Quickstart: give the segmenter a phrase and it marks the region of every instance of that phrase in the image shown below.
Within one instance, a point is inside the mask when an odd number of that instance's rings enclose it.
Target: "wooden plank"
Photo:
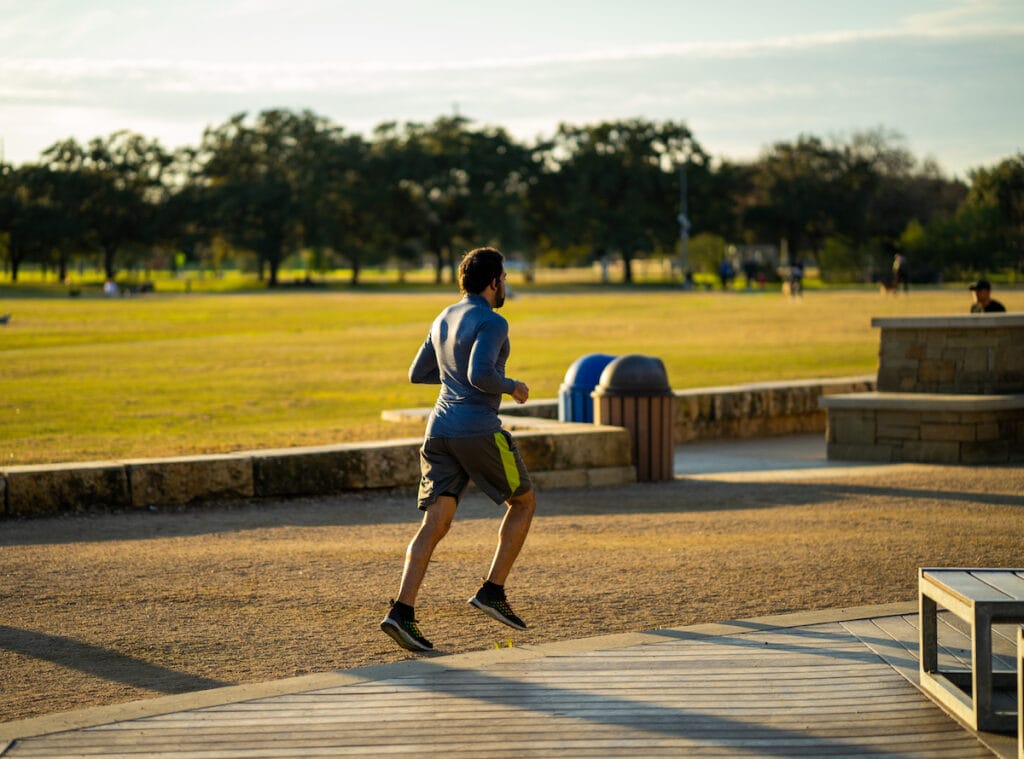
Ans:
[[[649,482],[652,478],[652,466],[650,453],[649,398],[630,398],[623,399],[623,403],[626,408],[627,419],[631,420],[637,454],[636,464],[638,473],[638,479]]]
[[[976,571],[972,573],[976,578],[989,585],[1010,597],[1019,601],[1024,601],[1024,578],[1011,571],[985,572]]]
[[[954,593],[960,597],[962,601],[969,604],[978,601],[1014,601],[1013,597],[979,578],[981,570],[930,569],[922,571],[922,580],[929,580],[940,589],[945,589]]]
[[[178,757],[338,756],[376,754],[444,756],[463,753],[535,756],[609,755],[798,756],[905,754],[928,756],[978,757],[991,755],[842,625],[833,624],[790,630],[758,631],[740,635],[683,639],[569,656],[545,656],[472,668],[447,666],[442,659],[429,674],[375,681],[224,705],[30,739],[12,746],[8,756],[134,756],[157,753]],[[896,625],[892,632],[903,639],[913,635]],[[872,637],[882,641],[885,635],[876,624]],[[490,726],[484,734],[478,730],[482,720]]]

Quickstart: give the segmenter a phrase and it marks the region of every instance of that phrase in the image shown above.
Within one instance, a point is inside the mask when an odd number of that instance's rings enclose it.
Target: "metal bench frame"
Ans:
[[[992,623],[1024,624],[1024,569],[993,569],[921,568],[919,574],[920,645],[920,681],[922,689],[935,701],[975,730],[1012,732],[1018,729],[1020,701],[1016,713],[996,712],[993,707],[993,689],[1011,690],[1019,686],[1020,666],[1017,673],[992,672]],[[937,606],[942,606],[971,627],[971,671],[938,671]]]

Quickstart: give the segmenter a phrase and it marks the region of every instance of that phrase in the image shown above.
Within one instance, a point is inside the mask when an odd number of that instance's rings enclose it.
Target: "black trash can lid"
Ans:
[[[610,397],[621,396],[652,397],[673,395],[663,362],[657,357],[634,354],[628,354],[616,358],[605,367],[593,395]]]

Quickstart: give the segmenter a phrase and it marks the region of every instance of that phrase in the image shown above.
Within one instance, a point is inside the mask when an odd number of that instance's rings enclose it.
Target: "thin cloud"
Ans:
[[[997,22],[993,20],[1002,17],[1019,17],[1019,5],[1016,0],[1012,0],[1008,3],[1004,0],[960,0],[951,7],[922,13],[912,14],[904,21],[908,29],[919,32],[956,33],[971,27],[982,30],[991,30]]]
[[[0,59],[0,91],[8,97],[60,93],[99,82],[129,84],[149,93],[170,92],[176,93],[201,92],[242,93],[248,91],[305,93],[371,86],[367,77],[488,72],[554,68],[568,66],[602,66],[634,62],[647,63],[663,59],[706,61],[742,60],[781,54],[809,53],[837,47],[879,42],[902,43],[950,40],[973,41],[1024,37],[1024,25],[963,30],[932,25],[914,30],[840,32],[729,43],[691,43],[635,46],[575,53],[511,58],[498,57],[467,61],[409,63],[331,63],[227,62],[164,60],[101,60],[80,58]]]

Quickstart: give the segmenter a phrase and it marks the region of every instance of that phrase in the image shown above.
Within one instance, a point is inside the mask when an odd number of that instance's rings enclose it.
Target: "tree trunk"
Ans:
[[[436,254],[435,279],[435,284],[441,284],[443,279],[444,263],[444,257],[441,251],[439,249]]]
[[[114,279],[116,274],[115,259],[117,248],[117,244],[105,244],[103,247],[104,271],[107,279]]]
[[[456,256],[455,251],[449,248],[448,253],[448,266],[450,273],[450,280],[453,284],[458,282],[458,269],[461,262],[456,260]]]

